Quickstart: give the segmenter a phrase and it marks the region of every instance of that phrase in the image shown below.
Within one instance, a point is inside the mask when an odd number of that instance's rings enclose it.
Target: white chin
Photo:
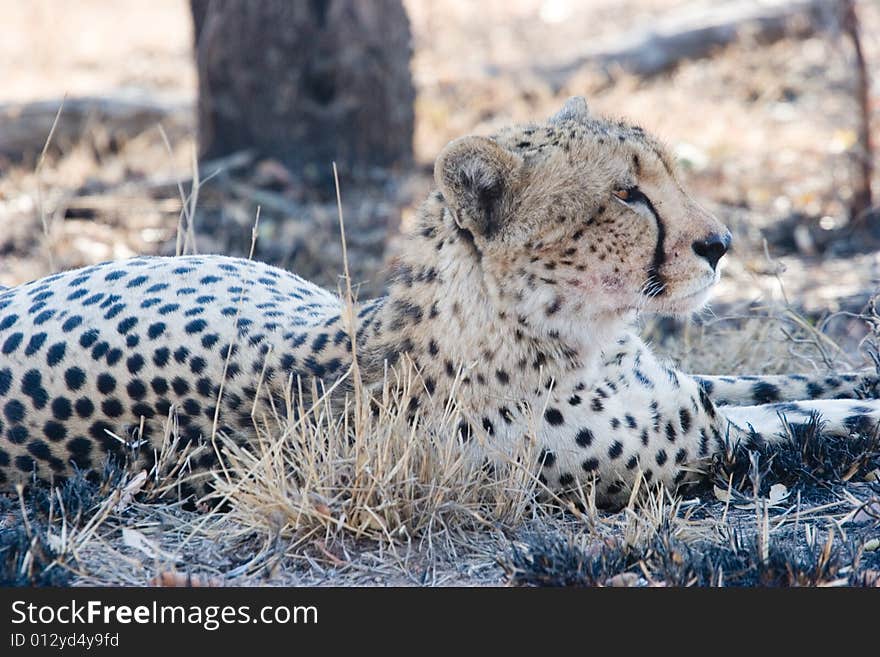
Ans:
[[[692,293],[674,298],[670,298],[666,299],[660,298],[655,299],[656,308],[658,312],[676,315],[686,315],[697,311],[704,307],[708,301],[712,290],[713,285],[709,285],[704,288]]]

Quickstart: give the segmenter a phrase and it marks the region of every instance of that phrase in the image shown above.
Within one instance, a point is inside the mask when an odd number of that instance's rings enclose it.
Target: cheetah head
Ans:
[[[468,136],[449,143],[435,164],[435,179],[455,223],[473,239],[485,277],[508,308],[512,303],[522,318],[553,331],[575,330],[591,317],[618,316],[641,310],[670,314],[685,314],[702,307],[719,276],[717,264],[729,247],[730,235],[725,227],[686,193],[676,175],[672,159],[662,145],[638,127],[590,116],[583,98],[571,98],[559,113],[543,123],[511,127],[489,138]]]

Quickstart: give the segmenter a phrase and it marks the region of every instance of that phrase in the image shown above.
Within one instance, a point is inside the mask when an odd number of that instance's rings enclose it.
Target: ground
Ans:
[[[389,417],[383,427],[364,420],[356,430],[391,442],[388,453],[372,452],[360,463],[349,453],[337,453],[327,466],[312,460],[313,487],[295,494],[283,485],[284,462],[309,460],[309,437],[283,427],[267,428],[267,440],[298,435],[285,459],[241,459],[242,468],[260,471],[260,485],[230,483],[230,512],[208,514],[131,496],[146,485],[130,475],[122,501],[106,490],[74,484],[53,499],[24,497],[30,523],[22,527],[19,499],[0,500],[0,578],[25,583],[124,584],[173,583],[189,572],[198,584],[636,584],[719,583],[787,583],[864,584],[879,570],[878,446],[868,441],[849,451],[821,450],[802,435],[798,448],[775,456],[740,453],[716,467],[714,485],[689,500],[649,497],[621,513],[605,514],[589,503],[563,510],[531,503],[529,480],[464,479],[456,466],[405,450],[406,437]],[[687,371],[714,373],[841,371],[871,364],[868,346],[879,324],[869,305],[880,270],[879,254],[839,240],[826,250],[795,239],[792,218],[805,217],[817,225],[819,238],[845,223],[855,147],[852,54],[833,30],[758,44],[747,39],[663,75],[642,79],[583,67],[560,85],[551,85],[536,71],[575,58],[586,46],[671,14],[683,1],[572,2],[523,0],[482,3],[476,17],[473,3],[447,1],[408,2],[415,38],[413,69],[417,85],[417,171],[388,187],[346,199],[346,218],[363,214],[392,227],[387,251],[393,258],[396,224],[406,225],[429,188],[431,160],[450,138],[551,112],[566,95],[587,95],[593,111],[636,119],[673,146],[691,191],[731,227],[736,241],[711,311],[687,324],[648,319],[643,332]],[[63,268],[141,253],[172,252],[181,206],[176,180],[190,176],[194,130],[190,111],[171,113],[163,123],[169,145],[155,126],[120,141],[108,125],[90,124],[75,141],[57,144],[38,171],[34,160],[0,162],[0,285],[13,285]],[[102,2],[80,2],[74,10],[49,1],[22,3],[2,0],[0,6],[7,27],[0,51],[8,63],[0,103],[85,95],[148,97],[188,109],[195,87],[186,2],[169,0],[120,3],[111,16]],[[205,184],[199,209],[223,206],[224,220],[198,237],[199,250],[249,250],[256,204],[262,205],[257,253],[335,287],[341,267],[337,243],[314,249],[301,222],[281,220],[301,212],[336,230],[336,207],[314,207],[285,184],[285,171],[264,161],[243,188]],[[873,70],[880,70],[880,10],[862,2],[866,52]],[[378,259],[355,263],[364,291],[382,288]],[[344,496],[348,477],[366,477],[358,495]],[[342,432],[327,413],[327,432]]]

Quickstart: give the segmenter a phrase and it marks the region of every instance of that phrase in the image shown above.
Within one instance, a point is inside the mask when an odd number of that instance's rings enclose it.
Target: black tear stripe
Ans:
[[[649,198],[637,188],[630,188],[628,202],[641,202],[647,207],[655,219],[658,232],[652,263],[648,268],[648,283],[643,293],[652,296],[660,296],[666,292],[666,285],[660,273],[660,269],[666,260],[665,245],[665,225]]]

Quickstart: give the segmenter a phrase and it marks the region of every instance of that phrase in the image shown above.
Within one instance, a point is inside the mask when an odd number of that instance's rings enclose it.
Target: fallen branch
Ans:
[[[560,88],[572,74],[586,66],[593,66],[609,72],[618,69],[640,76],[651,76],[665,71],[682,61],[704,57],[717,48],[732,43],[745,33],[767,42],[781,39],[789,33],[791,24],[799,19],[799,28],[806,32],[816,32],[830,6],[829,0],[735,0],[725,3],[711,3],[709,8],[690,9],[677,12],[670,18],[593,46],[572,60],[561,65],[542,66],[535,69],[536,73]]]
[[[186,104],[170,104],[145,99],[141,100],[93,97],[81,97],[24,103],[0,104],[0,154],[14,160],[38,156],[63,101],[63,116],[56,126],[53,143],[63,146],[76,142],[90,122],[101,126],[113,135],[132,137],[161,122],[176,123],[186,125],[192,123],[192,108]]]

